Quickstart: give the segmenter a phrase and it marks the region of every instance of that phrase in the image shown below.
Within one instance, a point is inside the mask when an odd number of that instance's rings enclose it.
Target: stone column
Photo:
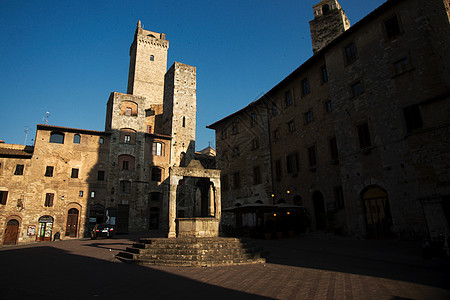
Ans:
[[[215,216],[215,196],[214,187],[211,183],[209,186],[208,195],[209,204],[208,202],[209,209],[209,213],[208,211],[209,216]]]
[[[220,189],[221,191],[220,184],[220,178],[212,178],[209,180],[213,183],[214,187],[214,191],[215,211],[215,218],[219,220],[220,223],[221,215],[221,196]]]
[[[168,218],[169,227],[168,238],[176,238],[176,216],[177,210],[176,212],[177,207],[176,203],[177,191],[178,184],[179,182],[182,178],[182,176],[170,175],[169,197],[169,201]]]

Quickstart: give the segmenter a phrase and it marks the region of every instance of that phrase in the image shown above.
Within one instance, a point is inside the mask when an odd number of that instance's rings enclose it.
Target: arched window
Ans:
[[[322,11],[323,15],[325,15],[329,13],[330,9],[328,4],[326,4],[322,6]]]
[[[154,55],[150,55],[150,61],[154,61]]]
[[[50,135],[50,143],[53,143],[64,144],[64,134],[62,133],[56,132],[52,132]]]
[[[131,116],[137,116],[138,110],[138,106],[136,102],[126,100],[121,102],[121,113],[122,115]]]
[[[136,131],[132,129],[125,128],[121,128],[123,129],[120,129],[120,142],[122,143],[131,144],[135,144],[136,142]]]
[[[186,118],[187,117],[183,116],[182,123],[182,127],[185,127],[186,125]]]
[[[73,143],[76,144],[80,144],[81,140],[81,136],[79,134],[75,134],[73,139]]]
[[[125,155],[119,155],[118,160],[118,165],[120,170],[126,170],[133,171],[135,167],[135,159],[133,156],[124,154]]]

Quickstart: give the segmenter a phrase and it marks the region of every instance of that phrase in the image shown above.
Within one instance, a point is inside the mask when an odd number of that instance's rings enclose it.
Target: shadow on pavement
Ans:
[[[267,262],[273,264],[287,265],[307,268],[378,277],[415,283],[442,288],[450,290],[450,261],[442,259],[424,260],[421,255],[421,246],[419,242],[388,240],[359,240],[343,237],[324,235],[300,235],[295,237],[276,240],[253,240],[266,251],[268,251]]]
[[[127,299],[136,299],[141,298],[150,299],[208,299],[212,298],[225,299],[265,299],[263,297],[210,285],[193,280],[149,268],[119,263],[72,254],[65,250],[49,246],[6,249],[0,252],[0,263],[2,270],[0,274],[0,299],[86,299],[90,298]]]

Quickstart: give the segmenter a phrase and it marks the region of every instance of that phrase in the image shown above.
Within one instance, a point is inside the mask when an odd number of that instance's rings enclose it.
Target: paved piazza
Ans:
[[[0,247],[0,299],[102,299],[237,299],[267,298],[276,299],[450,299],[449,261],[440,259],[424,260],[421,256],[421,244],[416,242],[388,240],[380,241],[359,240],[318,233],[277,240],[254,240],[269,252],[268,263],[257,265],[203,268],[147,267],[123,264],[115,259],[114,255],[129,245],[140,236],[146,237],[156,235],[148,233],[120,235],[113,239],[90,240],[86,239]]]

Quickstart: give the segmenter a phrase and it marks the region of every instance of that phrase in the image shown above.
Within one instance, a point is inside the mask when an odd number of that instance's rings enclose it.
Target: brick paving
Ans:
[[[399,241],[363,241],[323,234],[312,234],[277,240],[254,240],[270,252],[267,264],[202,268],[170,267],[145,267],[124,264],[115,260],[114,255],[141,236],[149,236],[150,232],[130,235],[118,236],[114,239],[88,240],[74,240],[5,247],[0,248],[0,299],[87,299],[91,298],[128,299],[148,298],[155,299],[231,299],[262,299],[266,298],[277,299],[450,299],[449,261],[441,259],[424,260],[421,256],[420,243]]]

